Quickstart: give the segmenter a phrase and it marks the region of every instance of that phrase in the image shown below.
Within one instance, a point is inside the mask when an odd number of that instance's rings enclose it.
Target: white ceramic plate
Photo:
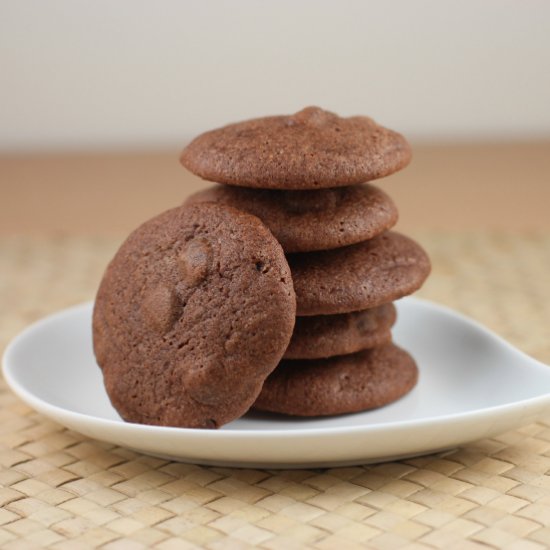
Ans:
[[[416,388],[398,402],[374,411],[319,419],[295,419],[265,414],[249,414],[217,431],[156,427],[123,422],[111,405],[103,387],[101,373],[94,360],[91,339],[91,303],[61,311],[30,326],[12,341],[3,357],[4,376],[11,388],[30,406],[66,426],[88,436],[151,454],[188,462],[243,467],[308,467],[337,466],[385,460],[438,451],[502,432],[536,420],[550,408],[550,368],[525,355],[480,325],[449,309],[419,299],[407,298],[398,302],[398,322],[394,330],[395,341],[413,354],[420,368],[420,379]]]

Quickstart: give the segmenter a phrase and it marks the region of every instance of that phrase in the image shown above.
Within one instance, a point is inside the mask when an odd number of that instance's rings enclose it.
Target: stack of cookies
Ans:
[[[309,107],[291,116],[275,116],[238,123],[200,135],[183,152],[181,159],[184,166],[201,177],[219,184],[191,196],[186,203],[213,202],[231,206],[259,217],[281,244],[290,266],[297,302],[297,318],[291,341],[284,355],[284,359],[266,381],[254,405],[256,409],[301,416],[332,415],[374,408],[391,402],[408,392],[417,382],[417,367],[409,354],[391,343],[391,328],[397,317],[393,301],[417,290],[429,274],[430,264],[427,255],[414,241],[389,229],[397,222],[398,212],[391,198],[379,188],[365,182],[388,175],[404,167],[410,160],[410,147],[401,135],[378,125],[368,117],[342,118],[316,107]]]
[[[410,160],[410,148],[403,137],[365,117],[342,118],[314,106],[290,116],[273,116],[234,124],[200,135],[182,152],[181,163],[194,173],[218,184],[190,197],[185,203],[148,221],[131,234],[108,266],[97,295],[93,323],[94,349],[111,402],[125,420],[142,423],[197,428],[216,428],[242,415],[251,408],[290,415],[311,416],[349,413],[385,405],[406,394],[416,383],[418,372],[412,356],[391,342],[391,328],[397,316],[393,301],[418,289],[430,272],[429,258],[416,242],[390,230],[397,220],[397,209],[388,195],[368,182],[402,169]]]

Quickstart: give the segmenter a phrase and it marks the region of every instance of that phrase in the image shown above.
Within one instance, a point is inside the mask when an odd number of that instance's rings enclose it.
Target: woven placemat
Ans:
[[[47,548],[74,550],[97,547],[108,549],[262,548],[271,549],[436,548],[457,549],[480,548],[541,549],[550,547],[550,419],[445,453],[378,465],[334,469],[281,471],[205,467],[169,462],[83,437],[33,412],[0,384],[0,547],[4,549]],[[431,254],[435,270],[420,295],[450,305],[483,322],[524,351],[550,364],[550,284],[550,235],[454,235],[416,234]],[[105,265],[121,240],[112,239],[46,238],[15,237],[0,239],[0,343],[3,348],[9,339],[27,324],[49,312],[92,298]]]

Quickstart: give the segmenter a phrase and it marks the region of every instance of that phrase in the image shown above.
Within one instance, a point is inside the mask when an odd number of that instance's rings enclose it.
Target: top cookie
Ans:
[[[378,125],[370,118],[363,116],[343,118],[317,107],[308,107],[294,115],[265,117],[237,123],[204,133],[196,138],[183,150],[180,160],[185,167],[203,179],[238,186],[271,189],[313,189],[343,186],[370,181],[394,173],[407,165],[411,157],[410,147],[402,135]]]
[[[290,271],[281,246],[258,218],[224,205],[204,203],[180,207],[165,212],[142,225],[129,236],[107,268],[97,295],[93,320],[94,352],[103,372],[106,390],[114,406],[125,420],[149,424],[198,428],[214,428],[233,420],[246,412],[260,392],[264,380],[281,359],[290,340],[294,324],[296,307]]]

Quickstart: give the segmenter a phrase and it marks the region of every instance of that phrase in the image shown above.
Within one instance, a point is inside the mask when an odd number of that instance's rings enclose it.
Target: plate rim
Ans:
[[[321,435],[340,436],[397,431],[408,428],[420,428],[433,427],[454,422],[470,421],[490,415],[509,414],[520,410],[524,413],[550,403],[550,392],[525,399],[468,411],[457,412],[435,417],[428,417],[420,419],[406,419],[370,425],[364,424],[345,426],[298,428],[291,429],[277,428],[268,430],[255,428],[251,429],[210,430],[164,426],[156,426],[109,419],[71,410],[45,400],[30,391],[17,380],[17,376],[13,373],[12,356],[21,344],[22,340],[31,336],[33,332],[52,322],[81,310],[87,310],[93,307],[93,301],[86,301],[57,311],[33,322],[13,337],[5,349],[2,358],[2,373],[7,384],[16,395],[33,408],[46,416],[78,423],[116,430],[141,432],[145,435],[160,432],[166,435],[177,436],[192,436],[209,440],[214,439],[283,438],[314,438]],[[531,368],[549,369],[550,376],[550,367],[531,357],[479,322],[449,307],[429,300],[410,296],[401,300],[424,307],[428,307],[446,315],[457,318],[504,346],[520,360],[529,362]]]

